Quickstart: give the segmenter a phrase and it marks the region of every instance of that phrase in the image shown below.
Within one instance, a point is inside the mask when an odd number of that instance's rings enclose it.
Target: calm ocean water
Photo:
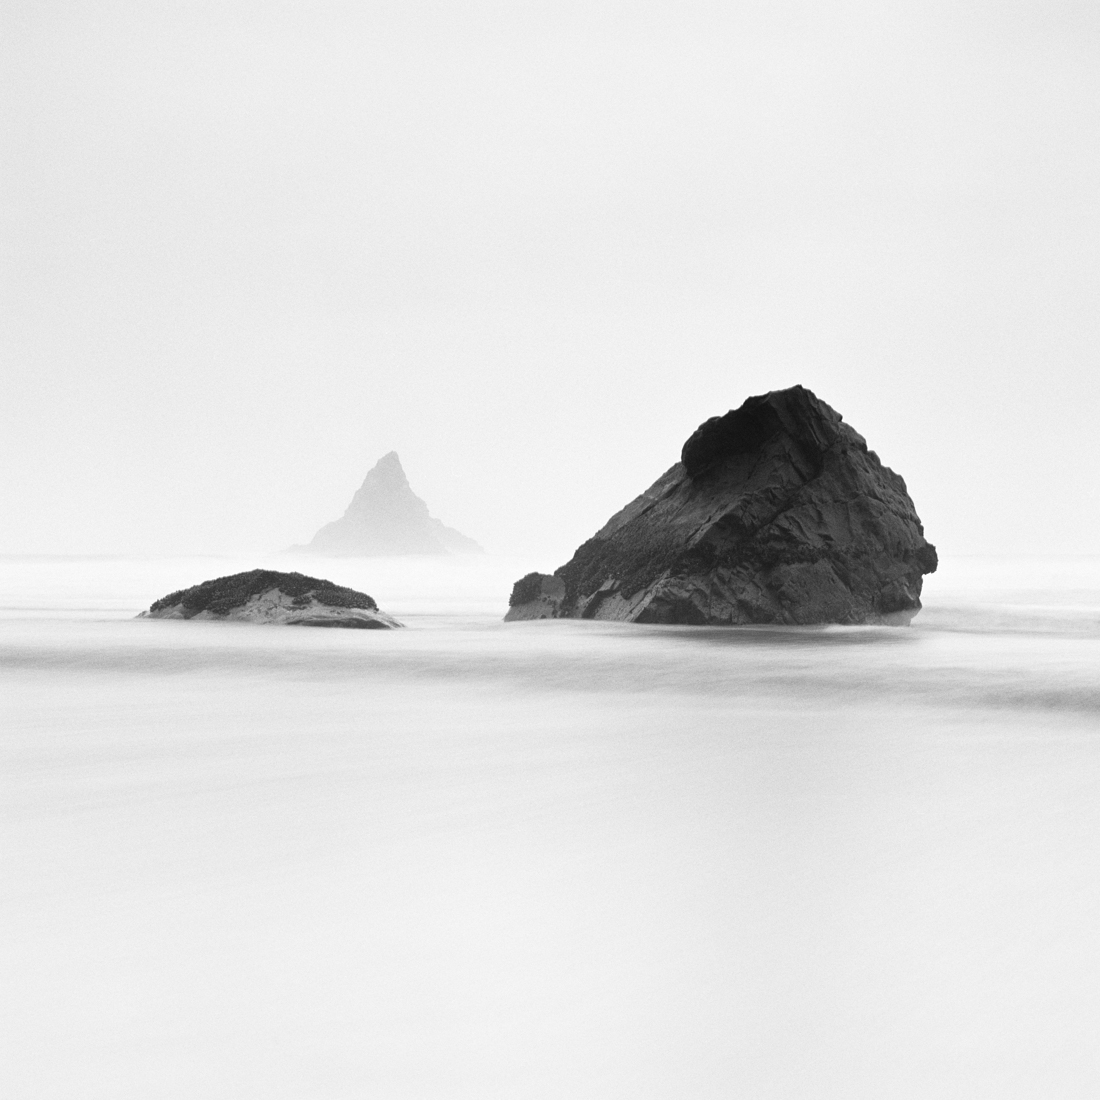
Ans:
[[[0,559],[0,1096],[14,1100],[321,1100],[409,1098],[1027,1098],[1067,1100],[1100,1096],[1100,559],[948,561],[926,585],[926,608],[910,628],[713,630],[576,623],[500,623],[512,579],[552,561],[312,562],[307,569],[371,592],[408,630],[350,632],[132,620],[166,591],[257,564],[293,568],[286,560]]]

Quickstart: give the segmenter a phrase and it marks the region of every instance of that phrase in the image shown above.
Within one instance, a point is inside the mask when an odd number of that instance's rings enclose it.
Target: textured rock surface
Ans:
[[[430,516],[427,505],[411,489],[396,452],[390,452],[373,467],[354,496],[343,517],[321,528],[308,546],[296,548],[315,553],[337,556],[427,555],[481,553],[481,547],[477,543]]]
[[[400,622],[378,610],[375,600],[370,596],[328,581],[293,572],[289,573],[258,569],[215,579],[187,589],[175,592],[156,601],[139,618],[231,621],[289,625],[375,629],[402,627]]]
[[[886,467],[838,413],[801,386],[749,398],[739,409],[707,421],[685,442],[680,461],[580,547],[552,577],[532,573],[515,584],[507,620],[562,617],[687,624],[906,623],[919,610],[922,575],[936,570],[936,549],[928,543],[902,478]]]

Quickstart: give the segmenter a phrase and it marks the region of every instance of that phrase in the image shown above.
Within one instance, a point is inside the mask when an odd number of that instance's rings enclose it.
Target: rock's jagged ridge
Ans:
[[[432,517],[425,502],[412,491],[396,452],[389,452],[369,471],[342,518],[322,527],[308,546],[296,548],[313,553],[335,556],[435,555],[481,553],[482,549],[476,542]]]
[[[937,568],[936,549],[928,543],[902,478],[887,467],[837,412],[801,386],[748,398],[740,408],[703,423],[684,444],[680,460],[582,546],[554,575],[528,574],[513,589],[507,620],[561,617],[690,624],[904,623],[920,609],[921,577]]]
[[[156,601],[138,617],[148,618],[238,621],[272,624],[377,629],[400,627],[401,623],[380,611],[370,595],[299,573],[257,569],[213,579],[187,589],[176,591]]]

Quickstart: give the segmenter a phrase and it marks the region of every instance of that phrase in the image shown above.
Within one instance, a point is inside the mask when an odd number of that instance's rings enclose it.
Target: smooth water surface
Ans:
[[[927,607],[911,628],[710,630],[560,622],[501,624],[510,581],[542,562],[338,562],[316,572],[369,591],[407,630],[356,632],[132,620],[137,611],[168,590],[263,561],[0,560],[0,988],[0,1096],[49,1100],[361,1098],[1095,1097],[1100,1080],[1100,562],[956,561],[927,583]]]

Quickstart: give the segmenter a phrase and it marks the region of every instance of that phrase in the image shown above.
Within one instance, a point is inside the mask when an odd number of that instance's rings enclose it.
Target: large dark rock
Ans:
[[[322,527],[308,546],[293,549],[334,556],[387,556],[460,554],[481,553],[481,547],[473,540],[432,517],[425,502],[412,491],[396,452],[389,452],[370,470],[341,518]]]
[[[376,602],[371,596],[326,580],[310,577],[299,573],[257,569],[214,579],[170,594],[154,602],[139,618],[230,621],[271,624],[370,629],[402,627],[400,622],[379,610]]]
[[[681,460],[585,543],[552,577],[532,573],[515,584],[507,620],[562,617],[679,624],[907,623],[919,609],[923,574],[936,571],[936,550],[927,540],[902,478],[885,466],[841,416],[807,389],[798,386],[747,399],[740,408],[704,422],[683,445]]]

